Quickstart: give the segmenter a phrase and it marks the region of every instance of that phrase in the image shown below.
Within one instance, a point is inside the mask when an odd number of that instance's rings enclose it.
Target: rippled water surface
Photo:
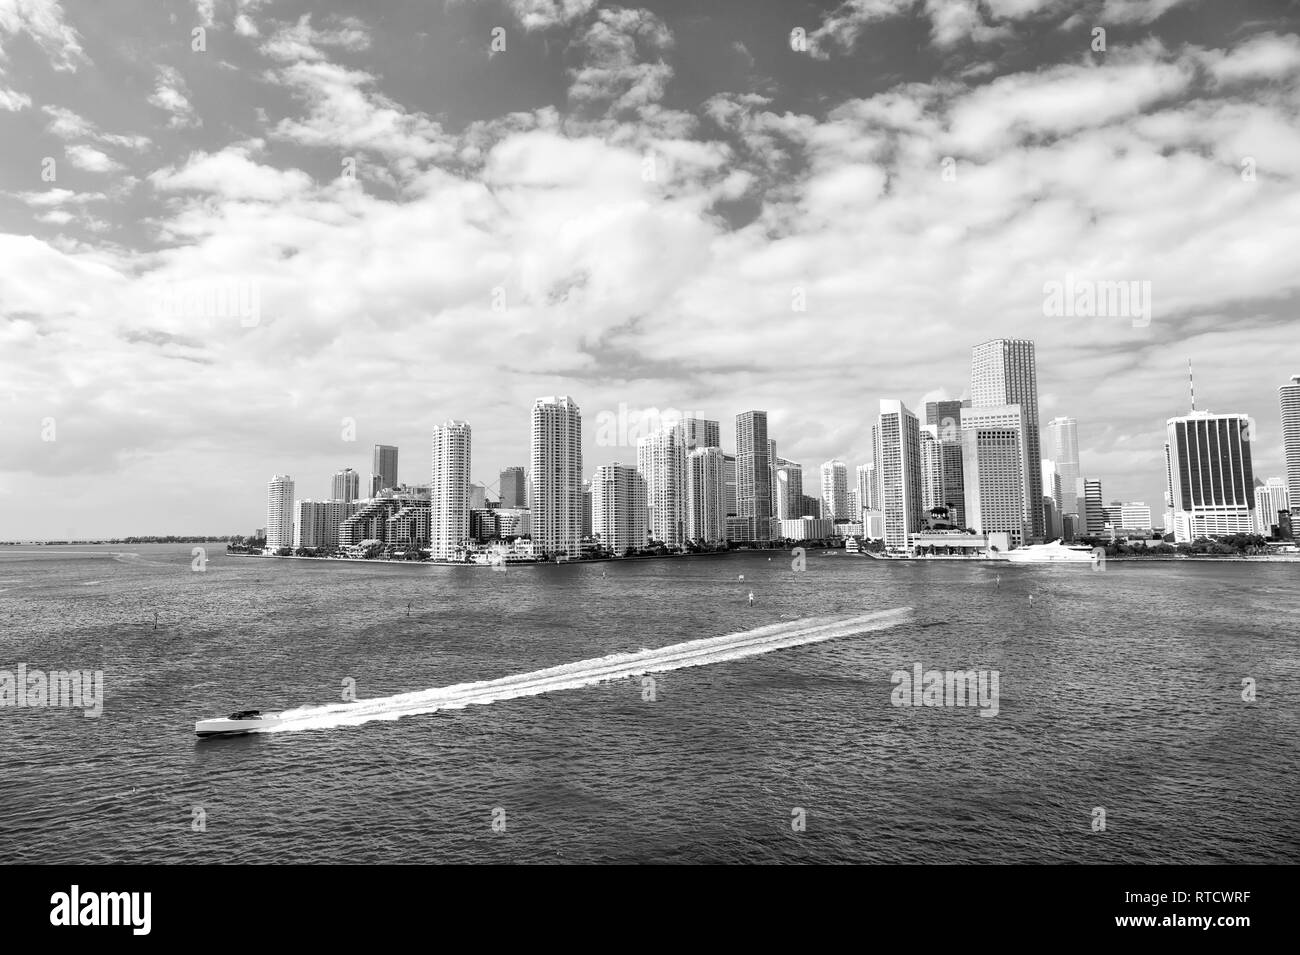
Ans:
[[[800,862],[1294,862],[1300,854],[1297,731],[1300,727],[1300,662],[1295,625],[1300,565],[1110,562],[1101,574],[1088,567],[890,562],[812,552],[802,574],[781,554],[489,570],[229,558],[214,545],[205,572],[191,571],[191,546],[0,547],[0,669],[103,669],[107,690],[101,719],[72,710],[0,708],[0,862]],[[915,609],[901,626],[655,676],[655,701],[645,701],[640,678],[352,726],[197,742],[193,721],[239,708],[283,709],[340,702],[345,678],[364,699],[492,678],[816,616],[860,614],[897,607]],[[981,719],[975,709],[893,707],[891,672],[924,668],[999,670],[999,715]],[[1106,808],[1106,831],[1092,832],[1093,808]],[[1242,702],[1242,679],[1256,681],[1257,701]],[[805,832],[790,825],[796,808],[806,812]],[[505,832],[493,831],[493,810],[504,810]],[[207,831],[194,832],[196,809],[202,809]]]

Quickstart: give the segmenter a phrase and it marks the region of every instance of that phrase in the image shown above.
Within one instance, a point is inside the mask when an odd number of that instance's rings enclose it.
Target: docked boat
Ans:
[[[195,725],[196,735],[200,737],[227,736],[242,735],[267,729],[279,723],[278,716],[264,715],[258,710],[245,710],[235,712],[224,718],[216,718],[197,721]]]
[[[1050,543],[1031,545],[1007,551],[1002,558],[1011,562],[1040,563],[1062,563],[1066,562],[1083,563],[1091,563],[1095,561],[1094,548],[1079,544],[1065,544],[1059,539]]]

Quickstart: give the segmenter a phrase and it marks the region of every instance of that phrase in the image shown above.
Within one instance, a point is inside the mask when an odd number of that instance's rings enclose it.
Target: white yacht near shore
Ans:
[[[1085,545],[1064,543],[1059,539],[1050,543],[1029,545],[1005,552],[1002,559],[1012,562],[1035,563],[1091,563],[1095,560],[1093,549]]]

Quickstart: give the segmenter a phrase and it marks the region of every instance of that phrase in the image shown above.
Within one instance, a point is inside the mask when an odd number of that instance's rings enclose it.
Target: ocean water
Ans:
[[[191,544],[0,548],[0,668],[104,670],[106,694],[100,719],[69,709],[0,707],[0,862],[134,863],[429,862],[883,862],[1280,863],[1300,858],[1300,660],[1295,623],[1300,567],[1289,564],[1108,563],[1107,568],[879,561],[813,550],[799,573],[785,553],[491,570],[231,558],[213,544],[205,572],[191,570]],[[700,638],[905,607],[913,612],[895,626],[654,675],[654,701],[645,700],[640,677],[379,720],[199,742],[193,721],[247,707],[275,711],[340,703],[348,679],[361,701],[502,677]],[[892,672],[924,669],[999,671],[999,714],[982,718],[977,708],[892,706]],[[1243,678],[1255,681],[1255,702],[1242,701]],[[1105,831],[1094,831],[1094,809],[1105,809]]]

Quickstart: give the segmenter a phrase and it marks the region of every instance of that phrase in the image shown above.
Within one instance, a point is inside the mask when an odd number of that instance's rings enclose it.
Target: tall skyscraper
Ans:
[[[531,412],[531,450],[528,480],[532,532],[535,551],[545,555],[578,556],[582,524],[582,417],[578,405],[568,395],[537,398]]]
[[[962,445],[964,488],[964,523],[980,534],[1007,532],[1014,548],[1032,542],[1033,528],[1029,514],[1037,513],[1042,521],[1042,497],[1041,492],[1030,507],[1025,502],[1026,489],[1030,484],[1024,476],[1031,468],[1037,477],[1033,483],[1041,488],[1041,458],[1031,458],[1027,441],[1027,424],[1022,407],[1018,403],[1004,406],[965,409],[962,421]]]
[[[857,466],[855,474],[859,506],[862,510],[878,510],[877,503],[875,496],[874,464],[869,463]],[[861,515],[856,519],[861,520]]]
[[[777,477],[777,465],[778,459],[776,443],[773,439],[768,439],[768,449],[770,501],[770,512],[769,517],[776,517],[779,507]]]
[[[926,425],[935,427],[935,437],[941,441],[959,443],[960,437],[962,408],[971,406],[970,400],[942,400],[929,402],[925,404]]]
[[[512,466],[506,468],[500,472],[499,486],[500,490],[500,507],[505,508],[521,508],[527,506],[526,491],[526,475],[524,467]]]
[[[1193,411],[1187,415],[1168,419],[1167,434],[1170,451],[1175,540],[1180,542],[1235,533],[1255,533],[1254,480],[1248,415],[1240,414],[1217,414]]]
[[[1100,537],[1104,535],[1107,518],[1102,489],[1100,480],[1088,479],[1083,479],[1084,494],[1083,503],[1086,532],[1090,537]]]
[[[881,399],[875,432],[875,470],[878,476],[881,508],[884,514],[886,547],[891,549],[907,550],[910,536],[921,530],[923,525],[921,496],[920,451],[919,425],[915,415],[898,400]]]
[[[682,547],[686,541],[686,509],[687,501],[685,440],[683,432],[678,426],[671,426],[638,439],[638,470],[645,482],[647,493],[649,532],[654,539],[673,549]]]
[[[583,488],[582,492],[583,498],[582,535],[583,539],[591,538],[594,534],[593,511],[593,500],[591,482],[583,482]]]
[[[686,449],[690,451],[701,447],[721,447],[720,436],[720,425],[718,421],[683,415],[680,424],[684,437]]]
[[[771,474],[766,411],[748,411],[736,416],[737,451],[736,458],[737,516],[749,520],[749,540],[763,542],[770,540],[771,496]]]
[[[735,455],[724,452],[724,474],[727,517],[735,517],[737,513],[736,457]]]
[[[1060,491],[1056,498],[1062,514],[1078,514],[1078,502],[1080,470],[1076,419],[1068,417],[1056,417],[1047,426],[1050,459],[1054,462],[1055,469],[1060,478]]]
[[[266,531],[266,547],[273,551],[279,548],[292,548],[294,540],[294,483],[290,475],[275,475],[268,484],[268,501]]]
[[[702,544],[716,544],[726,542],[726,495],[724,457],[722,450],[716,447],[700,447],[690,452],[688,460],[687,531],[688,538]]]
[[[778,458],[774,491],[778,509],[777,518],[783,520],[794,520],[804,516],[803,492],[803,473],[801,465],[783,458]]]
[[[384,489],[394,489],[398,487],[398,450],[397,446],[375,445],[373,451],[372,467],[369,494],[371,498],[378,496]]]
[[[848,475],[846,463],[835,458],[821,465],[822,517],[834,520],[853,520],[848,497]]]
[[[647,542],[646,514],[647,489],[645,480],[636,468],[616,463],[598,467],[592,480],[593,532],[613,555],[622,556],[630,549],[644,548]]]
[[[1257,533],[1263,536],[1271,536],[1274,527],[1279,525],[1279,512],[1291,510],[1289,489],[1284,479],[1277,477],[1270,477],[1266,483],[1255,488],[1255,505]]]
[[[1282,424],[1283,447],[1286,466],[1286,479],[1290,500],[1300,505],[1300,375],[1293,375],[1289,384],[1279,387],[1279,400]]]
[[[469,514],[471,507],[471,429],[469,424],[462,421],[449,420],[434,429],[432,441],[432,466],[430,486],[431,553],[434,559],[450,559],[470,535]]]
[[[1040,445],[1035,348],[1033,341],[1020,339],[995,339],[975,346],[972,351],[971,410],[987,409],[1018,405],[1023,415],[1023,431],[1026,448],[1026,461],[1022,473],[1023,480],[1022,499],[1025,509],[1028,538],[1025,543],[1042,543],[1044,535],[1044,519],[1041,501],[1043,494],[1040,465],[1041,455]],[[962,425],[964,430],[968,410],[962,410]]]
[[[336,472],[332,477],[330,499],[350,502],[359,498],[359,474],[349,467]]]

